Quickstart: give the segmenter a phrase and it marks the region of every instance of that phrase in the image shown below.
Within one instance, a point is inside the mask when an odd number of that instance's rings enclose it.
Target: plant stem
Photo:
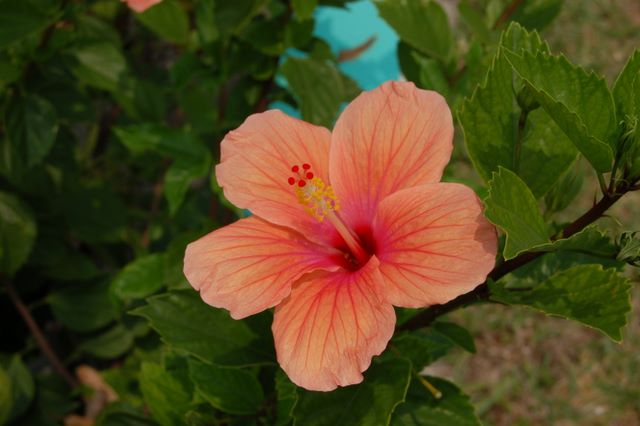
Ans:
[[[496,266],[488,276],[485,282],[472,291],[460,296],[445,304],[431,306],[398,327],[398,331],[416,330],[430,325],[437,317],[462,307],[475,303],[488,301],[490,296],[488,282],[498,280],[511,272],[545,254],[544,252],[525,252],[514,258],[503,262]],[[605,195],[585,213],[569,225],[559,234],[559,238],[567,238],[579,232],[602,216],[604,212],[619,200],[629,190],[625,188],[622,192],[611,195]]]
[[[26,324],[40,349],[45,356],[49,361],[56,372],[66,381],[69,386],[73,388],[77,386],[77,382],[70,372],[65,367],[44,336],[42,331],[28,309],[20,298],[12,283],[6,280],[5,285],[6,290],[9,297]]]
[[[510,4],[506,6],[501,14],[494,23],[493,28],[494,30],[498,28],[503,24],[508,21],[511,16],[516,10],[523,2],[525,0],[512,0]]]

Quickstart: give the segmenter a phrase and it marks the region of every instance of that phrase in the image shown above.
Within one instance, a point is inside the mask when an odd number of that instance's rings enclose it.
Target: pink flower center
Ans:
[[[370,254],[364,249],[361,241],[357,234],[344,223],[337,212],[340,208],[340,203],[331,186],[326,184],[323,180],[315,176],[311,168],[311,164],[303,163],[302,166],[294,165],[291,167],[291,171],[294,175],[288,178],[288,184],[295,187],[295,192],[299,202],[304,206],[306,212],[320,222],[326,220],[330,222],[345,242],[350,254],[359,266],[363,266],[368,261]]]

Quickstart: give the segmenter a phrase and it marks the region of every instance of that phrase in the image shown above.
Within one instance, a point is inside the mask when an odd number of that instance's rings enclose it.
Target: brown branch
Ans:
[[[431,306],[398,327],[398,331],[415,330],[430,325],[437,317],[468,305],[489,300],[489,295],[488,281],[496,281],[513,271],[543,255],[545,252],[526,252],[510,260],[500,263],[488,276],[488,280],[472,291],[444,304]],[[577,233],[601,217],[603,213],[619,200],[629,190],[625,188],[622,192],[611,195],[606,195],[585,213],[569,225],[556,238],[567,238]]]
[[[40,349],[45,356],[49,361],[54,369],[67,383],[72,388],[76,387],[77,383],[75,379],[65,367],[44,336],[42,331],[36,322],[28,309],[24,304],[12,284],[8,280],[4,282],[6,290],[9,297],[26,324]]]
[[[492,27],[494,30],[498,28],[503,24],[509,20],[512,15],[523,2],[525,0],[512,0],[510,4],[506,6],[501,15],[497,19]]]
[[[363,43],[353,48],[343,50],[339,52],[337,60],[339,62],[344,62],[356,59],[361,55],[373,45],[377,39],[377,35],[374,35],[369,38]]]

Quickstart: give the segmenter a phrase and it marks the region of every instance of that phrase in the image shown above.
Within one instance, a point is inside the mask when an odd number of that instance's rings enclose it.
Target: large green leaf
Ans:
[[[71,52],[73,60],[70,65],[72,70],[78,79],[87,85],[106,90],[112,91],[116,91],[127,71],[127,66],[126,61],[119,47],[112,43],[99,41],[100,42],[86,42],[74,48]]]
[[[479,426],[480,422],[475,413],[469,398],[457,386],[450,382],[436,377],[427,376],[423,379],[439,393],[439,398],[433,395],[434,390],[430,389],[417,378],[413,380],[407,394],[406,401],[397,408],[393,416],[393,426]]]
[[[171,129],[164,126],[149,124],[141,124],[124,127],[115,127],[114,131],[120,140],[132,153],[137,154],[145,152],[155,152],[177,160],[187,160],[196,161],[209,154],[207,150],[199,139],[193,134],[185,130]]]
[[[121,324],[116,325],[104,332],[81,343],[78,347],[79,350],[99,358],[106,359],[113,359],[119,357],[128,351],[132,347],[134,340],[133,334]]]
[[[182,424],[184,414],[189,410],[191,401],[191,396],[188,389],[185,388],[180,380],[175,377],[161,365],[148,362],[144,362],[141,367],[140,374],[140,389],[142,393],[146,404],[155,420],[162,426],[169,426]]]
[[[0,0],[0,34],[0,49],[19,40],[44,29],[48,25],[56,19],[57,15],[57,10],[59,1],[55,0]]]
[[[277,395],[277,409],[275,426],[287,426],[291,424],[293,417],[293,410],[298,401],[297,386],[291,382],[284,372],[279,368],[275,376],[275,387]]]
[[[241,30],[260,10],[267,0],[215,0],[215,6],[214,13],[216,25],[222,35],[226,37]]]
[[[198,159],[188,160],[181,160],[174,162],[165,175],[165,183],[164,192],[169,205],[170,214],[176,213],[181,205],[186,195],[190,185],[193,181],[205,175],[209,172],[211,165],[211,156],[208,151],[203,151],[203,154]]]
[[[187,44],[189,40],[189,17],[178,1],[174,0],[164,0],[159,3],[149,8],[143,12],[135,14],[136,18],[144,25],[156,34],[165,40],[179,44]]]
[[[446,12],[438,2],[429,0],[374,0],[381,17],[397,32],[401,39],[420,51],[443,62],[448,62],[451,58],[455,44]]]
[[[4,192],[0,192],[0,272],[10,275],[12,275],[26,262],[32,248],[36,235],[36,224],[30,209],[17,198],[10,194]]]
[[[589,161],[598,172],[605,172],[611,170],[614,149],[616,144],[615,135],[617,128],[613,99],[603,78],[571,64],[564,56],[553,56],[539,52],[535,55],[529,52],[517,53],[505,48],[504,55],[517,73],[526,83],[535,98],[559,127]]]
[[[215,408],[228,413],[240,415],[248,415],[256,413],[262,406],[264,398],[262,387],[254,374],[239,368],[217,366],[194,360],[189,360],[189,374],[191,379],[200,395]]]
[[[475,352],[475,347],[473,339],[466,329],[453,323],[447,322],[437,321],[428,328],[410,332],[406,332],[398,334],[394,337],[390,344],[391,351],[387,351],[383,356],[385,359],[399,356],[411,360],[414,370],[419,371],[426,367],[445,355],[457,345],[470,352]]]
[[[506,235],[506,241],[503,254],[506,259],[512,258],[529,249],[549,242],[548,233],[534,196],[526,185],[515,173],[500,167],[498,173],[494,173],[493,178],[489,184],[489,194],[485,201],[485,216],[493,223],[502,229]]]
[[[208,306],[200,298],[197,292],[189,290],[168,293],[149,298],[146,306],[136,309],[131,313],[147,318],[152,326],[169,345],[189,352],[206,361],[220,365],[235,366],[273,362],[275,358],[269,343],[271,335],[257,335],[245,321],[232,320],[226,311]]]
[[[491,283],[491,299],[502,303],[526,305],[545,313],[575,320],[594,328],[602,332],[618,342],[622,339],[621,329],[627,322],[627,316],[630,311],[630,285],[628,280],[620,275],[615,269],[603,269],[601,265],[579,265],[557,273],[530,289],[521,288],[516,291],[506,288],[502,282]]]
[[[613,96],[616,104],[618,121],[625,120],[626,116],[640,115],[640,111],[637,107],[637,93],[634,87],[634,82],[640,74],[640,49],[637,49],[629,59],[617,78],[613,88]]]
[[[297,17],[301,20],[305,20],[311,18],[316,7],[318,3],[318,0],[292,0],[291,5]]]
[[[11,398],[11,411],[8,417],[8,423],[18,418],[26,412],[33,400],[35,392],[35,387],[33,377],[18,355],[14,355],[4,367],[7,374],[10,380]],[[2,414],[0,414],[0,423],[2,423]],[[1,401],[3,396],[0,396]],[[0,401],[0,406],[3,404]],[[0,412],[3,410],[0,407]]]
[[[569,139],[545,111],[538,109],[530,112],[523,117],[516,94],[522,91],[521,85],[503,53],[499,49],[483,84],[476,89],[472,97],[466,101],[459,114],[464,133],[467,149],[475,168],[483,179],[488,182],[495,171],[501,166],[518,174],[526,183],[537,198],[545,194],[566,170],[576,158],[578,152]],[[517,51],[548,51],[548,47],[540,39],[537,33],[528,33],[517,24],[512,24],[502,37],[501,44]]]
[[[520,6],[516,8],[511,17],[512,20],[517,22],[529,29],[541,30],[549,25],[561,11],[564,0],[527,0],[529,1],[520,2]]]
[[[106,281],[102,282],[94,282],[76,283],[54,292],[49,295],[48,301],[56,319],[66,326],[73,330],[82,332],[95,330],[106,325],[114,319],[117,313],[114,304],[111,300],[109,294],[109,283]]]
[[[366,373],[364,381],[360,384],[337,389],[331,392],[310,392],[299,389],[299,399],[294,409],[295,424],[307,426],[345,426],[349,425],[370,426],[388,425],[393,411],[398,404],[404,401],[410,379],[411,366],[408,361],[401,359],[394,359],[380,363],[372,365]]]
[[[125,301],[144,298],[158,291],[164,284],[164,256],[161,254],[150,254],[136,259],[121,269],[114,279],[111,284],[111,289],[116,296]]]
[[[345,76],[331,63],[314,59],[289,58],[281,67],[281,71],[293,92],[297,96],[302,117],[307,121],[328,127],[332,126],[342,103],[350,101],[358,92],[357,84]]]
[[[7,109],[6,116],[7,133],[11,144],[11,149],[16,150],[29,168],[36,165],[42,161],[52,148],[58,131],[58,119],[55,109],[47,100],[35,95],[30,95],[24,98],[16,98],[15,102],[11,103]]]
[[[543,252],[560,251],[572,251],[586,253],[599,256],[612,258],[616,256],[617,250],[606,233],[599,229],[594,225],[586,228],[568,238],[559,239],[539,246],[533,247],[531,251]]]

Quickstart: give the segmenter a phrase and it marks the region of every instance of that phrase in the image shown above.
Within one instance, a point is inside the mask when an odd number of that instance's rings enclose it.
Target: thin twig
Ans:
[[[525,0],[512,0],[512,2],[508,5],[505,8],[499,17],[498,17],[493,26],[494,30],[499,28],[499,27],[510,19],[512,15],[523,2]]]
[[[5,280],[5,287],[9,297],[26,324],[40,349],[45,356],[49,361],[56,372],[66,381],[69,386],[73,388],[77,386],[77,382],[73,376],[65,367],[44,336],[42,331],[28,309],[22,301],[11,282]]]

